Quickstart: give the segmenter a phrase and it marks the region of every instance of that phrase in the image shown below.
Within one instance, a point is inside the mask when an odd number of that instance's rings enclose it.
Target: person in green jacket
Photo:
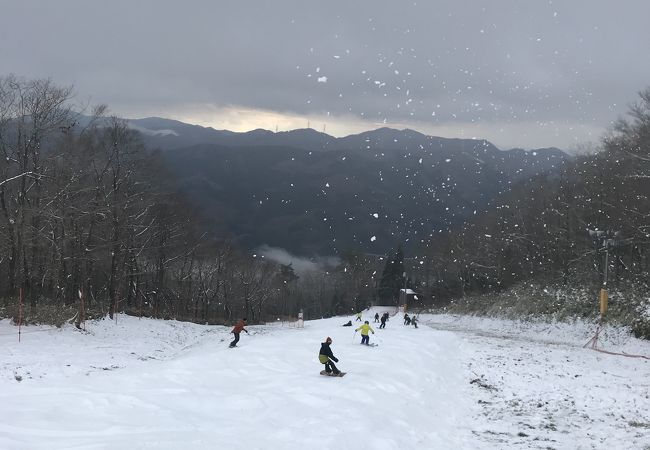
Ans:
[[[371,326],[370,326],[368,321],[364,321],[366,322],[354,331],[358,331],[361,330],[361,335],[362,337],[361,344],[369,345],[369,332],[375,333]]]

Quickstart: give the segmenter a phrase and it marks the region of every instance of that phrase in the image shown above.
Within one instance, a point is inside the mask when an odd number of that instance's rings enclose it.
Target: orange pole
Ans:
[[[608,293],[607,289],[603,288],[602,288],[600,292],[600,309],[601,319],[604,317],[607,311],[608,307]]]

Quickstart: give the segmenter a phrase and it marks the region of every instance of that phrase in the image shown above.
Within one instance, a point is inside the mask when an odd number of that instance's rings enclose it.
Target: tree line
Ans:
[[[177,191],[157,152],[144,147],[139,135],[123,119],[107,116],[105,106],[96,107],[87,115],[78,114],[79,106],[73,104],[73,90],[43,79],[27,80],[11,75],[0,78],[0,296],[1,314],[19,320],[20,293],[26,314],[21,320],[57,323],[74,319],[78,325],[88,316],[100,317],[118,312],[219,324],[245,315],[253,322],[275,318],[295,317],[303,309],[308,317],[322,317],[362,308],[375,296],[378,288],[371,280],[382,261],[351,252],[341,265],[298,276],[291,265],[278,264],[237,248],[226,240],[212,234]]]
[[[541,288],[548,287],[583,288],[589,290],[596,300],[599,286],[606,284],[609,289],[622,292],[614,300],[624,322],[639,324],[639,335],[650,337],[650,317],[647,291],[650,268],[650,89],[640,92],[640,100],[630,107],[628,117],[619,119],[603,138],[598,152],[566,160],[557,170],[542,174],[512,186],[490,209],[459,229],[436,235],[422,251],[427,262],[428,293],[444,302],[469,296],[503,292],[532,283]],[[577,312],[583,316],[593,316],[599,311],[595,300]],[[547,303],[553,300],[537,298]],[[541,310],[538,305],[529,309]],[[493,295],[489,302],[499,297]]]
[[[476,220],[465,224],[463,228],[431,243],[432,256],[448,262],[447,270],[452,272],[457,284],[446,286],[461,294],[468,290],[502,289],[532,278],[542,278],[563,283],[573,282],[602,283],[605,273],[605,246],[609,252],[608,282],[614,284],[622,281],[640,283],[646,281],[650,267],[650,88],[640,94],[641,101],[630,108],[630,119],[620,119],[603,139],[601,151],[566,161],[557,171],[540,175],[515,186],[490,210]]]

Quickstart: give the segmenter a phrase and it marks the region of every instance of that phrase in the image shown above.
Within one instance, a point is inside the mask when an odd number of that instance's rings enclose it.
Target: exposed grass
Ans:
[[[596,320],[600,317],[599,306],[599,287],[575,287],[542,285],[534,283],[527,283],[512,288],[504,292],[483,294],[456,299],[443,308],[447,313],[468,314],[511,319],[539,319],[552,321],[569,322],[578,319],[591,319]],[[637,338],[650,339],[650,295],[647,285],[627,285],[609,290],[609,308],[604,318],[610,323],[629,326]]]
[[[40,304],[35,306],[24,305],[21,313],[17,305],[0,308],[0,318],[7,318],[11,319],[13,323],[18,324],[22,315],[22,325],[35,325],[40,324],[60,327],[67,322],[74,322],[77,317],[78,310],[75,306],[53,305],[44,305]],[[103,316],[102,312],[91,309],[85,312],[85,319],[88,320]]]

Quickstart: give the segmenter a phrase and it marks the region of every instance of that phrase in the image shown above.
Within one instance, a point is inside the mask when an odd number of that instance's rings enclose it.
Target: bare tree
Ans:
[[[3,160],[0,166],[0,210],[8,245],[8,260],[6,294],[13,293],[18,283],[29,289],[32,276],[31,271],[35,264],[42,266],[43,262],[37,249],[40,237],[41,218],[40,209],[43,192],[43,180],[47,175],[47,166],[43,161],[43,154],[55,139],[71,125],[71,112],[69,102],[71,95],[71,88],[61,88],[56,86],[49,80],[36,80],[28,81],[12,76],[0,77],[0,153]],[[28,291],[28,295],[33,303],[35,297]]]

